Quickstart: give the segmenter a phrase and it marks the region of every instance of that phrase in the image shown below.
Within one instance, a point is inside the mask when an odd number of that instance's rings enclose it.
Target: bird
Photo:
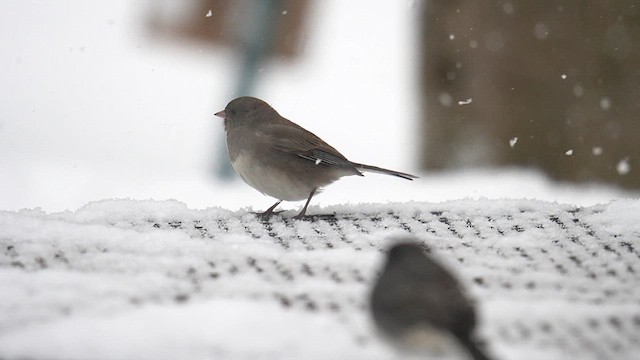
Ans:
[[[464,293],[460,283],[450,272],[431,257],[426,255],[417,241],[402,241],[391,246],[381,272],[373,286],[369,301],[373,321],[380,333],[395,346],[409,353],[443,353],[453,344],[461,345],[474,360],[490,359],[477,345],[473,335],[476,324],[476,315],[473,303]]]
[[[295,219],[302,219],[313,196],[325,187],[344,176],[364,176],[362,171],[375,172],[390,175],[409,180],[417,179],[415,175],[368,165],[352,162],[316,135],[282,116],[266,102],[254,97],[243,96],[230,101],[222,111],[216,112],[215,116],[224,119],[227,147],[232,167],[247,184],[261,192],[278,200],[275,204],[259,215],[265,217],[272,215],[276,207],[283,201],[297,201],[306,199],[305,205]]]

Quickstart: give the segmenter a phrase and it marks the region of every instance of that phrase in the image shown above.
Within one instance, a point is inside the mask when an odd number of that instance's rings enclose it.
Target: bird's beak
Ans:
[[[223,119],[226,119],[226,114],[224,110],[223,110],[221,111],[220,111],[214,114],[214,115],[219,117]]]

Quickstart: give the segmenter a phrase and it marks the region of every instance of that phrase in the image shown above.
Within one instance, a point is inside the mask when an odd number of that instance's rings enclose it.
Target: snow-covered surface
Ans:
[[[73,359],[390,359],[397,355],[374,335],[367,312],[367,294],[383,255],[382,250],[399,238],[411,233],[460,276],[478,303],[481,322],[478,330],[498,359],[639,359],[640,354],[640,201],[622,200],[588,207],[524,200],[461,200],[436,204],[419,202],[381,204],[341,205],[313,209],[315,214],[332,214],[303,221],[290,220],[295,211],[289,211],[264,222],[245,210],[231,211],[220,208],[193,210],[176,201],[107,200],[88,204],[77,211],[49,214],[36,210],[0,213],[0,358]]]

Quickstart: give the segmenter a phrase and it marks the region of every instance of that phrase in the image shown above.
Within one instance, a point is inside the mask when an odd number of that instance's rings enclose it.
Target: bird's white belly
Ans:
[[[307,199],[313,189],[311,187],[293,179],[285,173],[274,168],[265,166],[261,166],[251,161],[241,152],[232,163],[233,168],[241,177],[245,182],[262,193],[281,200],[294,201]]]

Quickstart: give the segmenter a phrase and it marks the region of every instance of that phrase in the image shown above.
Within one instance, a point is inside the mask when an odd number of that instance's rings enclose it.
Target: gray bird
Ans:
[[[476,323],[476,317],[473,304],[464,294],[458,281],[446,269],[424,253],[416,243],[400,243],[391,247],[384,267],[371,292],[370,305],[374,322],[382,334],[398,347],[409,352],[425,352],[436,353],[448,348],[448,344],[442,342],[457,339],[458,344],[463,346],[472,358],[477,360],[489,358],[478,347],[473,339],[473,333]]]
[[[290,201],[307,200],[302,210],[295,218],[303,218],[312,196],[323,187],[345,176],[352,175],[363,176],[362,171],[376,172],[396,176],[404,179],[411,180],[418,177],[410,174],[352,162],[317,136],[283,117],[264,101],[253,97],[240,97],[231,101],[224,110],[214,114],[224,120],[229,156],[234,169],[246,183],[264,194],[274,197],[279,200],[261,215],[268,216],[272,214],[274,209],[284,200]]]

